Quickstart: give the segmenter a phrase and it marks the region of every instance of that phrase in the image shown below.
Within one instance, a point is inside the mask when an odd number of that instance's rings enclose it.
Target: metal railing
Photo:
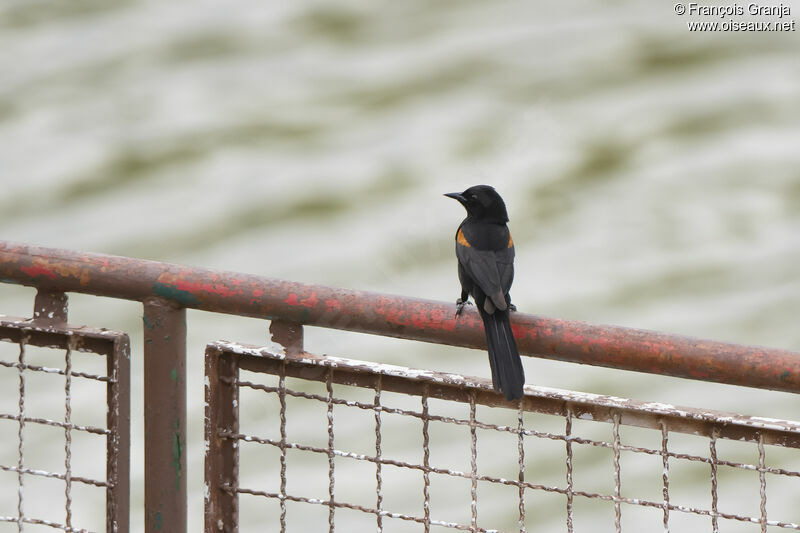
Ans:
[[[777,447],[800,448],[800,423],[752,418],[732,414],[638,402],[612,397],[527,386],[522,400],[511,404],[494,391],[488,380],[310,354],[284,355],[261,348],[217,341],[206,349],[206,532],[252,530],[266,523],[278,525],[281,532],[286,531],[288,507],[291,503],[327,507],[327,522],[305,522],[308,530],[336,529],[337,511],[350,510],[374,517],[369,521],[343,527],[346,531],[383,530],[386,521],[416,522],[424,527],[482,532],[510,526],[517,530],[540,530],[541,517],[528,517],[526,509],[539,494],[559,494],[568,533],[573,533],[579,499],[606,502],[613,511],[614,531],[622,531],[622,518],[633,507],[655,510],[648,531],[657,529],[657,517],[666,532],[678,514],[707,518],[714,533],[731,521],[757,523],[763,533],[770,527],[800,531],[795,499],[800,490],[800,472],[766,465],[768,450]],[[327,445],[314,445],[298,430],[287,431],[287,398],[320,404],[325,407]],[[670,473],[689,465],[703,465],[710,502],[708,507],[675,502],[675,490],[670,491]],[[388,415],[402,417],[404,439],[421,430],[422,461],[408,462],[386,453],[381,420]],[[432,503],[432,477],[468,481],[460,506],[471,511],[464,523],[445,519]],[[606,459],[610,466],[606,493],[587,489],[587,481],[575,482],[577,448],[594,448],[611,451]],[[416,513],[397,511],[403,504],[386,502],[384,478],[386,468],[405,469],[420,473],[416,481],[405,485],[421,494]],[[245,389],[277,397],[278,413],[266,421],[260,419],[253,435],[241,427],[239,412],[245,405],[239,393]],[[637,456],[656,457],[661,475],[650,480],[658,482],[663,497],[658,501],[634,496],[636,483],[621,484],[623,474],[637,473]],[[745,515],[730,505],[720,505],[720,486],[744,491],[736,472],[756,472],[751,482],[759,487],[758,515]],[[470,449],[462,469],[441,467],[430,456],[436,445],[459,443]],[[239,521],[239,497],[243,495],[278,501],[280,506],[249,523]],[[515,479],[485,472],[494,465],[478,464],[478,442],[503,456],[516,468]],[[757,459],[754,463],[726,460],[716,452],[721,439],[750,443]],[[682,433],[706,439],[707,454],[681,453],[670,449],[669,440]],[[657,434],[660,447],[635,446],[621,437],[621,430],[629,426],[643,428]],[[240,458],[240,448],[247,445],[271,446],[280,452],[271,464]],[[553,461],[565,466],[560,483],[545,484],[525,479]],[[516,425],[497,425],[491,412],[478,419],[477,405],[516,410]],[[337,495],[337,487],[352,485],[358,462],[374,466],[374,484],[362,474],[358,481],[360,494]],[[437,414],[431,400],[445,400],[468,406],[468,416],[462,418]],[[315,474],[327,483],[327,493],[309,495],[309,486],[286,487],[292,471],[307,484]],[[515,489],[479,512],[479,483],[484,491],[490,486]],[[575,423],[611,424],[609,440],[586,438]],[[420,406],[415,409],[393,407],[384,397],[391,392],[420,397]],[[563,431],[541,431],[541,422],[525,416],[534,412],[563,420]],[[334,413],[334,408],[366,411],[375,416],[367,428],[345,412]],[[327,468],[310,471],[301,465],[314,454],[327,458]],[[541,441],[559,442],[562,449],[541,454]],[[368,388],[373,401],[358,400],[352,387]],[[319,395],[302,390],[309,381],[325,385]],[[363,449],[365,440],[373,442],[372,453],[348,450],[347,445]],[[240,480],[240,472],[259,472],[247,480],[260,486],[248,486]],[[288,452],[303,452],[289,468]],[[295,507],[293,519],[303,518],[308,511]],[[438,439],[432,439],[432,425],[438,425]],[[468,428],[469,435],[457,434],[457,427]],[[253,379],[243,379],[239,371],[248,371]],[[604,530],[602,524],[594,523],[592,531]],[[351,501],[372,499],[372,505]],[[292,378],[301,390],[289,386]],[[264,382],[263,374],[275,377]],[[335,459],[350,461],[336,465]],[[560,510],[549,508],[551,516]],[[300,437],[291,440],[292,431]]]
[[[17,495],[16,516],[0,516],[0,522],[17,523],[17,529],[22,532],[24,524],[40,525],[71,532],[89,531],[81,525],[87,517],[74,517],[73,500],[73,485],[105,491],[106,512],[105,523],[107,532],[126,533],[129,529],[130,378],[129,342],[127,335],[106,330],[67,327],[64,323],[65,300],[42,293],[37,300],[37,316],[32,320],[4,318],[0,321],[0,341],[16,345],[17,356],[13,361],[0,356],[0,372],[16,373],[17,384],[17,413],[0,412],[0,420],[12,421],[18,426],[13,438],[8,430],[3,432],[4,447],[16,440],[17,465],[0,464],[0,470],[16,474],[15,485]],[[73,440],[82,435],[97,435],[105,440],[106,479],[95,479],[76,474]],[[106,397],[99,419],[105,418],[105,427],[76,424],[73,412],[73,397],[82,380],[104,384]],[[64,376],[46,383],[63,387],[62,417],[57,407],[47,410],[53,413],[50,417],[31,416],[26,405],[28,383],[36,376]],[[49,427],[63,433],[60,442],[51,431],[48,448],[36,461],[53,455],[52,441],[58,442],[64,453],[63,472],[47,470],[26,456],[26,436],[35,428]],[[61,514],[52,503],[52,490],[44,505],[30,511],[26,505],[26,479],[46,479],[63,481],[64,508]],[[80,370],[79,351],[105,356],[106,373],[96,374]],[[92,447],[83,438],[75,453],[83,457],[83,463],[98,464],[97,446]],[[29,362],[32,347],[47,347],[46,366]],[[34,494],[34,503],[43,503],[42,494]],[[8,374],[0,382],[4,384],[10,381]]]
[[[144,341],[145,503],[145,531],[186,531],[186,372],[186,308],[268,319],[274,340],[285,346],[289,356],[303,353],[303,325],[310,325],[474,348],[486,348],[482,325],[475,310],[466,310],[456,321],[452,304],[296,283],[263,277],[112,256],[0,242],[0,280],[4,282],[36,287],[39,291],[34,315],[39,317],[39,300],[63,301],[59,322],[66,323],[66,292],[75,292],[143,302]],[[800,354],[787,350],[737,345],[627,328],[592,325],[518,313],[512,314],[512,326],[521,354],[613,368],[792,392],[800,392]],[[707,422],[721,433],[708,435],[711,442],[732,437],[725,432],[749,427],[751,438],[770,428],[726,423],[722,419]],[[591,447],[610,449],[623,457],[629,450],[617,439],[597,439]],[[616,507],[633,504],[620,491],[596,492]],[[682,510],[665,497],[665,501],[647,500],[671,515]],[[551,434],[568,448],[582,442],[566,433]],[[717,519],[726,517],[712,505],[708,509],[696,507],[697,514]],[[742,464],[765,476],[779,475],[756,462]],[[480,386],[475,391],[477,404],[495,402]],[[763,514],[745,516],[767,527],[778,527]],[[584,494],[566,486],[554,492],[575,497]],[[645,415],[624,414],[612,428]],[[539,490],[520,480],[512,487],[524,491]],[[227,495],[238,485],[230,479],[221,488]],[[663,418],[658,404],[641,407]],[[516,436],[536,436],[536,429],[527,427]],[[708,465],[717,464],[712,456],[696,460]],[[501,425],[475,420],[473,427]],[[763,441],[765,445],[794,446],[786,443]],[[689,460],[664,451],[669,458]],[[681,433],[681,428],[670,426],[667,430]],[[581,420],[573,413],[566,420]],[[549,401],[557,403],[566,401],[561,397]]]

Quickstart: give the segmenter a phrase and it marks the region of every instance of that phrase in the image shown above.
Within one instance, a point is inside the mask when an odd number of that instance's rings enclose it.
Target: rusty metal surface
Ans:
[[[493,519],[481,518],[488,504],[504,524],[518,511],[520,532],[531,527],[525,506],[537,508],[533,496],[545,493],[565,495],[567,531],[573,531],[573,516],[584,512],[574,505],[574,499],[606,501],[613,505],[613,530],[620,532],[632,506],[661,512],[665,532],[676,514],[710,518],[715,532],[735,522],[758,524],[764,532],[768,527],[800,530],[797,520],[792,520],[794,505],[791,486],[798,487],[800,475],[790,464],[768,464],[766,446],[800,447],[800,422],[751,417],[606,396],[527,386],[522,401],[510,403],[493,390],[489,380],[305,353],[289,356],[258,347],[218,341],[207,346],[206,400],[211,412],[225,411],[227,420],[236,420],[240,406],[236,390],[243,388],[279,397],[280,431],[260,420],[256,434],[239,433],[238,424],[221,422],[222,416],[207,417],[207,488],[217,501],[236,507],[239,494],[280,502],[280,531],[286,531],[285,501],[329,508],[328,531],[336,530],[335,512],[342,509],[374,516],[382,532],[384,519],[404,520],[430,527],[483,532]],[[419,471],[424,479],[422,512],[400,511],[381,502],[381,466]],[[471,456],[469,468],[445,468],[431,460],[430,447],[434,445],[428,422],[469,427]],[[462,504],[471,508],[471,523],[444,520],[433,504],[428,484],[431,474],[472,481],[471,497]],[[334,457],[373,464],[376,469],[376,506],[365,505],[365,497],[339,496]],[[381,413],[408,418],[409,438],[422,427],[422,452],[413,459],[397,459],[381,451]],[[324,417],[317,418],[318,432],[314,442],[287,439],[286,397],[296,401],[310,401],[327,408],[328,447],[324,446]],[[299,462],[301,453],[329,459],[329,494],[306,491],[304,482],[288,482],[285,458],[288,449]],[[281,452],[280,484],[265,473],[242,484],[235,472],[265,465],[239,464],[237,443],[273,447]],[[576,484],[572,473],[585,471],[586,463],[573,461],[573,450],[580,449],[583,458],[587,448],[606,448],[613,466],[613,489],[585,490],[586,473],[580,474],[584,482]],[[670,488],[671,468],[684,473],[689,463],[710,471],[711,502],[687,501],[681,489]],[[663,500],[639,497],[627,482],[641,464],[630,462],[634,454],[659,459],[659,475],[645,478],[661,485]],[[518,477],[496,477],[476,467],[477,444],[497,433],[515,436],[516,443],[506,437],[492,441],[492,452],[504,457],[497,468],[506,473],[513,463],[519,470]],[[748,479],[758,485],[758,514],[721,505],[723,490],[746,490],[741,472],[757,472]],[[543,483],[525,479],[526,460],[550,466],[562,461],[567,473],[560,483]],[[759,460],[733,461],[716,453],[721,438],[750,443]],[[427,402],[433,397],[468,404],[469,416],[454,417],[430,413]],[[492,499],[479,513],[477,484],[517,487],[519,496]],[[670,439],[677,432],[707,438],[707,454],[678,452]],[[650,429],[662,445],[641,447],[622,437],[621,427],[630,425]],[[422,408],[394,407],[381,401],[384,391],[419,396]],[[364,419],[343,416],[346,409],[375,412],[375,455],[369,454],[369,426],[364,427]],[[235,513],[216,509],[217,522],[207,522],[207,531],[231,531],[238,526]],[[611,440],[585,437],[586,426],[573,427],[573,421],[609,423]],[[503,407],[517,412],[517,424],[497,425],[495,417],[508,421],[495,411],[483,411],[477,419],[475,404]],[[564,432],[540,429],[541,418],[523,418],[526,411],[564,418]],[[334,437],[335,420],[347,425],[336,434],[359,432],[357,453]],[[333,389],[333,383],[375,390],[374,402],[346,387]],[[552,447],[537,447],[539,440],[560,441],[566,446],[559,456]],[[287,377],[324,384],[326,392],[295,380],[293,388],[286,384]],[[542,450],[527,460],[524,441],[533,439],[533,450]],[[220,462],[217,450],[225,446],[233,456]],[[249,507],[247,515],[265,512],[267,508]],[[261,380],[257,374],[269,374],[279,379]],[[768,505],[768,485],[775,502]],[[272,463],[272,474],[278,476],[278,464]],[[250,484],[263,479],[264,489]],[[699,479],[692,481],[693,488],[704,483]],[[277,516],[268,522],[277,528]],[[257,506],[258,502],[248,498],[248,505]],[[239,369],[250,372],[244,380]],[[368,492],[369,481],[360,482]]]
[[[39,290],[36,295],[34,303],[33,321],[38,325],[45,326],[63,326],[67,324],[68,306],[68,299],[66,294],[60,291],[44,290]]]
[[[106,471],[107,479],[117,480],[107,488],[107,532],[128,533],[130,525],[130,419],[130,399],[131,395],[130,378],[130,345],[128,336],[123,334],[115,337],[112,353],[107,359],[107,375],[110,379],[106,401],[108,406],[107,425],[110,433],[107,439],[107,452]]]
[[[187,520],[186,441],[186,310],[160,298],[147,298],[143,305],[144,357],[144,418],[145,440],[145,533],[168,531],[177,533],[186,531]]]
[[[564,417],[569,412],[578,419],[612,422],[617,415],[622,424],[655,429],[660,429],[665,423],[667,430],[710,437],[714,431],[721,438],[756,442],[763,438],[765,443],[800,448],[800,422],[748,416],[653,402],[643,402],[611,396],[526,385],[522,409]],[[507,402],[501,394],[494,391],[489,379],[415,369],[392,365],[352,360],[328,355],[320,356],[307,353],[289,355],[274,353],[265,348],[218,340],[208,346],[217,353],[232,353],[251,357],[244,357],[239,364],[241,369],[276,374],[282,366],[288,376],[324,382],[329,368],[335,368],[333,382],[358,387],[374,388],[379,375],[383,390],[419,396],[425,389],[429,397],[468,403],[473,395],[477,404],[518,409],[518,402]]]
[[[293,355],[304,352],[304,339],[303,326],[299,324],[276,319],[271,321],[269,328],[272,340],[284,347],[287,354]]]
[[[476,310],[466,310],[456,321],[454,304],[290,282],[257,276],[119,257],[0,242],[0,277],[3,281],[44,288],[135,300],[156,296],[171,300],[184,307],[289,322],[475,348],[486,348],[482,325]],[[733,344],[614,326],[603,326],[518,313],[512,314],[512,327],[520,352],[526,355],[613,368],[791,392],[800,392],[800,353],[787,350]]]
[[[106,531],[110,533],[127,533],[129,528],[130,398],[130,357],[129,340],[127,334],[101,329],[68,326],[60,320],[66,317],[66,298],[51,294],[37,300],[36,307],[45,313],[38,320],[0,316],[0,341],[10,342],[19,345],[21,350],[20,360],[16,363],[2,362],[3,366],[16,367],[20,373],[20,412],[16,415],[0,414],[0,418],[18,421],[21,428],[27,424],[40,424],[63,428],[66,440],[66,473],[50,472],[23,467],[22,455],[25,443],[19,437],[20,465],[16,468],[1,467],[4,470],[17,471],[22,481],[23,475],[60,479],[66,483],[67,517],[65,524],[28,517],[16,517],[21,531],[23,523],[37,524],[67,531],[84,531],[71,526],[72,485],[77,483],[105,488],[106,494]],[[63,421],[28,416],[25,412],[25,391],[23,373],[38,372],[57,374],[65,376],[66,413]],[[99,381],[106,384],[106,428],[78,425],[71,421],[70,385],[73,378]],[[70,466],[71,432],[84,432],[106,436],[106,480],[96,480],[72,474]],[[66,368],[46,367],[27,363],[24,359],[24,347],[28,345],[57,349],[66,352]],[[78,351],[95,353],[106,357],[106,375],[95,375],[75,370],[71,366],[71,351]],[[24,490],[19,486],[20,508]],[[55,315],[49,315],[49,310],[56,310]],[[0,517],[4,521],[12,517]]]
[[[206,379],[205,396],[205,488],[204,492],[205,504],[204,516],[205,532],[210,533],[222,532],[235,533],[238,529],[238,498],[221,488],[225,486],[235,485],[238,478],[237,452],[234,440],[217,438],[217,431],[221,428],[226,431],[238,433],[238,388],[231,383],[238,373],[234,358],[216,351],[213,346],[209,346],[205,362]]]
[[[77,337],[75,341],[75,349],[108,356],[113,354],[115,347],[113,343],[116,338],[123,335],[127,338],[126,334],[101,328],[95,328],[84,326],[42,326],[29,319],[4,315],[0,315],[0,341],[19,343],[24,335],[27,343],[35,346],[65,349],[69,346],[70,337]]]

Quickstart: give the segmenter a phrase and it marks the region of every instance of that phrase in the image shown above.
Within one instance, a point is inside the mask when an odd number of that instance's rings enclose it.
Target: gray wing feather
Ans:
[[[498,252],[477,250],[473,248],[457,245],[456,249],[457,257],[475,282],[488,297],[484,307],[487,312],[493,313],[495,308],[504,310],[508,307],[504,296],[510,287],[513,276],[513,248],[508,249],[510,253],[504,249]]]
[[[495,255],[497,265],[500,277],[500,283],[504,294],[509,291],[513,282],[514,274],[514,268],[513,263],[515,255],[514,247],[512,247],[496,252]]]

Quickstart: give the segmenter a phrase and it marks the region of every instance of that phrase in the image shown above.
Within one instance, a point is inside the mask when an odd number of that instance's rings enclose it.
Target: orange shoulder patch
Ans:
[[[514,244],[513,240],[510,234],[509,235],[509,240],[507,248],[511,248],[515,245]]]
[[[466,247],[471,247],[470,243],[467,240],[463,233],[462,229],[459,229],[457,233],[456,239],[457,243]]]

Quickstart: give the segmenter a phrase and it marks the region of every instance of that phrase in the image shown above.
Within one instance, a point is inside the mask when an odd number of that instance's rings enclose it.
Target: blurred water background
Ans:
[[[800,58],[797,32],[690,33],[671,3],[593,2],[249,2],[4,0],[0,8],[0,221],[2,239],[232,270],[300,281],[450,301],[459,296],[452,237],[464,210],[441,194],[479,183],[493,184],[507,200],[517,251],[517,277],[511,295],[521,311],[555,317],[652,329],[736,342],[800,350]],[[792,395],[598,369],[525,357],[528,383],[767,416],[797,418],[798,402]],[[188,419],[189,530],[199,531],[202,523],[202,356],[205,343],[221,338],[259,344],[267,342],[266,322],[189,311]],[[488,377],[487,357],[482,352],[307,328],[308,351]],[[141,309],[138,304],[71,295],[70,322],[127,331],[133,343],[134,391],[141,391]],[[141,398],[134,394],[133,530],[142,530],[142,451]],[[33,290],[1,285],[2,313],[29,317]],[[564,522],[542,520],[540,530],[562,531]],[[16,464],[15,450],[2,450],[2,464]],[[16,374],[5,373],[2,381],[14,390]],[[800,6],[788,1],[794,19]]]

